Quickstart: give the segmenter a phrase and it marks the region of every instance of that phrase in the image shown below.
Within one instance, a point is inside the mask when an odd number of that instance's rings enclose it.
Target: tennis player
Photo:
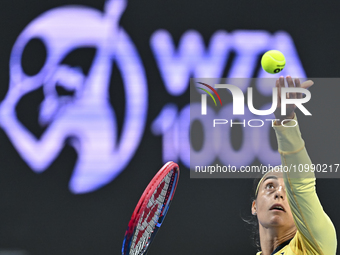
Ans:
[[[261,250],[257,255],[290,255],[311,254],[336,255],[337,242],[335,229],[330,219],[324,211],[317,196],[315,188],[315,177],[313,172],[297,173],[284,172],[280,166],[281,171],[275,172],[269,172],[262,177],[257,186],[253,203],[251,208],[252,214],[257,216],[259,231],[259,238]],[[284,77],[280,77],[276,82],[279,91],[278,96],[278,108],[275,116],[280,122],[275,122],[275,128],[278,144],[278,149],[281,156],[282,166],[294,166],[298,167],[299,164],[312,164],[305,148],[304,142],[301,136],[295,113],[296,105],[287,105],[287,116],[280,116],[281,107],[280,88],[284,86]],[[307,88],[314,84],[311,80],[301,84],[298,79],[293,80],[289,75],[286,79],[289,87],[300,87]],[[289,98],[302,98],[301,93],[290,93]],[[283,123],[286,127],[280,125],[283,119],[294,119],[295,121],[287,121]]]

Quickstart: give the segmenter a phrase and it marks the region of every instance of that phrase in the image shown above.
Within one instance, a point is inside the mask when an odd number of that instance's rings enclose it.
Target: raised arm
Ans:
[[[290,105],[291,110],[288,116],[282,116],[276,115],[276,118],[282,120],[282,119],[293,118],[294,120],[285,123],[286,127],[279,125],[275,125],[275,129],[278,142],[278,147],[281,157],[282,165],[287,167],[290,171],[284,172],[284,180],[286,188],[286,192],[291,209],[298,232],[296,236],[292,241],[292,245],[302,250],[312,251],[312,254],[320,254],[329,255],[336,254],[337,243],[335,229],[327,214],[325,213],[316,193],[315,184],[315,177],[313,172],[298,172],[299,165],[312,164],[306,150],[304,142],[302,138],[294,111],[295,107]],[[290,87],[300,87],[299,81],[295,79],[295,85],[291,78],[287,76],[287,82]],[[277,86],[284,86],[284,82],[283,77],[277,82]],[[300,84],[308,87],[313,84],[309,82],[308,84]],[[291,97],[301,97],[301,95],[292,94]],[[293,170],[295,167],[296,171]]]

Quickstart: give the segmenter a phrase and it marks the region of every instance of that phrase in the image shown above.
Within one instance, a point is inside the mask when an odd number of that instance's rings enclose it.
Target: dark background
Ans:
[[[166,91],[150,47],[149,40],[154,31],[162,28],[169,31],[177,43],[183,33],[189,29],[195,29],[203,35],[206,43],[216,30],[256,29],[265,30],[273,33],[279,30],[287,31],[292,37],[305,70],[308,77],[338,77],[340,53],[338,49],[340,39],[338,10],[340,3],[335,1],[223,1],[219,0],[157,1],[153,0],[141,1],[129,1],[120,23],[137,47],[145,68],[149,90],[149,100],[148,117],[144,136],[138,150],[126,169],[110,184],[92,193],[74,196],[68,189],[68,182],[77,157],[75,150],[67,145],[54,163],[43,174],[35,174],[19,156],[4,132],[0,128],[0,248],[7,250],[24,250],[33,255],[68,255],[119,254],[124,234],[132,212],[142,192],[162,163],[161,137],[152,135],[150,128],[152,122],[166,103],[175,103],[180,109],[189,102],[189,93],[179,97],[170,96]],[[190,179],[188,169],[180,165],[181,175],[175,197],[164,224],[150,250],[149,254],[253,254],[257,251],[251,244],[249,227],[240,218],[250,216],[252,180],[204,179]],[[313,118],[301,118],[302,131],[310,156],[315,163],[338,163],[339,143],[338,133],[339,119],[338,101],[339,85],[335,84],[333,88],[312,87],[313,102],[307,107],[313,114]],[[67,4],[80,4],[103,10],[104,0],[45,0],[9,0],[1,1],[0,78],[0,102],[8,91],[10,51],[17,37],[28,23],[47,10]],[[339,180],[321,179],[317,181],[317,191],[323,206],[336,228],[340,227]],[[33,132],[41,133],[35,119],[37,109],[28,105],[25,112],[18,112],[31,126]],[[39,95],[33,95],[34,100],[39,101]]]

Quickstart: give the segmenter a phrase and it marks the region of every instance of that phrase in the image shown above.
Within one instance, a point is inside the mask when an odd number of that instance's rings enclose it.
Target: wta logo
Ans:
[[[0,105],[0,126],[7,135],[22,158],[34,172],[40,173],[46,170],[55,160],[67,142],[77,151],[77,160],[69,184],[70,190],[74,193],[85,193],[94,191],[109,183],[119,175],[127,166],[134,155],[141,141],[146,122],[148,95],[145,71],[136,48],[125,30],[119,26],[119,20],[125,9],[127,0],[110,0],[106,2],[104,12],[89,7],[79,6],[72,6],[60,7],[50,10],[33,20],[23,31],[19,36],[13,47],[10,62],[10,74],[9,89],[5,98]],[[24,96],[41,88],[44,94],[44,98],[39,107],[39,125],[46,128],[41,138],[36,138],[17,116],[16,107]],[[111,83],[113,59],[120,71],[125,91],[125,110],[121,132],[118,132],[118,121],[115,110],[109,102],[110,96],[110,86],[117,86]],[[39,71],[33,75],[26,73],[21,60],[27,46],[35,37],[41,41],[47,51],[45,62]],[[74,65],[66,64],[65,60],[71,54],[86,46],[93,47],[96,51],[95,57],[89,60],[91,66],[88,73]],[[64,95],[57,92],[60,88],[71,93]]]

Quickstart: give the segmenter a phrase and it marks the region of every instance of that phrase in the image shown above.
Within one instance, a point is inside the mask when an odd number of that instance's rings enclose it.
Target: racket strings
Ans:
[[[163,204],[162,211],[161,209],[161,214],[163,214],[165,209],[166,209],[166,204],[167,204],[171,194],[172,189],[170,188],[173,186],[176,174],[175,176],[175,174],[172,170],[171,173],[172,173],[170,178],[169,185],[170,189],[169,187],[166,191],[164,190],[163,189],[162,194],[164,191],[164,194],[163,194],[165,197]]]
[[[174,170],[171,170],[164,178],[159,184],[155,190],[149,200],[145,209],[142,213],[137,225],[135,233],[132,240],[130,254],[137,255],[141,254],[141,250],[143,252],[155,228],[157,223],[160,216],[163,211],[164,205],[169,198],[169,191],[168,193],[169,187],[173,184],[173,180]]]

